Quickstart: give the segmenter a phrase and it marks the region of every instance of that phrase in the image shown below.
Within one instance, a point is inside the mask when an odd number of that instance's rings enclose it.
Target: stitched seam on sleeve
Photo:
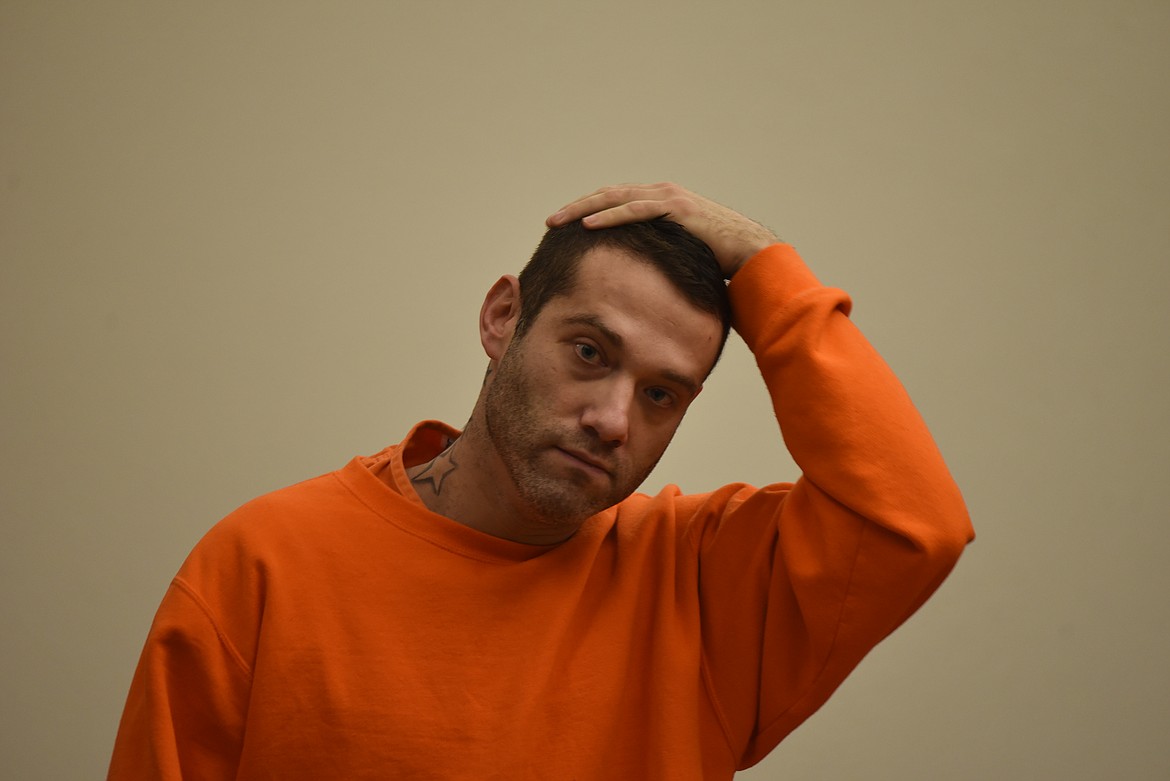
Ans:
[[[700,651],[700,670],[704,686],[706,690],[708,699],[715,714],[734,765],[738,768],[743,756],[743,751],[737,751],[733,740],[732,731],[727,717],[715,689],[705,649]]]
[[[758,730],[757,735],[762,735],[766,733],[806,699],[824,675],[826,669],[833,658],[835,649],[839,638],[845,610],[853,590],[852,586],[865,537],[870,530],[871,525],[869,521],[862,519],[862,526],[857,543],[835,625],[834,635],[824,656],[820,669],[810,682],[809,686],[782,712],[765,726]]]
[[[731,725],[717,693],[710,667],[705,643],[700,643],[700,673],[708,700],[714,712],[733,763],[737,768],[744,752],[737,751],[734,743]],[[698,524],[690,523],[688,529],[687,540],[697,558],[701,563],[701,552],[702,546],[695,528]],[[731,514],[731,510],[742,504],[743,500],[736,501],[740,492],[735,493],[724,509],[725,514]]]
[[[214,630],[218,639],[231,658],[250,679],[253,674],[251,668],[237,649],[221,628],[209,606],[190,584],[179,577],[174,577],[173,584],[190,598],[205,616]]]

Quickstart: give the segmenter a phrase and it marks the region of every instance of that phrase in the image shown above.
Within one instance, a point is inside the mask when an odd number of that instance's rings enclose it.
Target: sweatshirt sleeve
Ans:
[[[769,391],[784,441],[803,474],[797,482],[758,489],[732,488],[713,496],[700,523],[700,595],[703,618],[704,675],[738,767],[752,766],[821,705],[874,645],[910,616],[942,582],[973,535],[964,502],[922,420],[898,380],[848,318],[851,302],[843,292],[822,286],[790,246],[779,244],[762,251],[744,266],[730,284],[736,328],[754,354]]]
[[[114,747],[108,777],[112,781],[203,779],[235,779],[242,744],[251,677],[248,666],[220,629],[204,601],[180,575],[172,583],[156,615],[133,679]]]

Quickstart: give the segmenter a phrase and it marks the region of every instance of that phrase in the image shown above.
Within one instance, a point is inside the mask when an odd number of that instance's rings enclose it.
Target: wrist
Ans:
[[[777,244],[783,243],[777,238],[773,235],[766,241],[758,242],[754,243],[738,254],[733,261],[722,266],[722,270],[726,279],[730,280],[749,262],[766,249]]]

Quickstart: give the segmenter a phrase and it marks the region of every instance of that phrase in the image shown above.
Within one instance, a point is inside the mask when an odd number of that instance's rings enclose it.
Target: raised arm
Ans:
[[[842,291],[823,286],[794,250],[756,222],[675,185],[605,187],[572,203],[550,218],[550,225],[583,217],[587,226],[598,227],[668,215],[710,246],[730,282],[735,327],[753,353],[769,391],[785,444],[803,473],[797,483],[719,492],[696,512],[706,679],[723,720],[728,742],[741,767],[754,763],[822,704],[867,652],[918,608],[943,580],[972,534],[964,503],[925,425],[898,379],[849,319],[851,301]]]

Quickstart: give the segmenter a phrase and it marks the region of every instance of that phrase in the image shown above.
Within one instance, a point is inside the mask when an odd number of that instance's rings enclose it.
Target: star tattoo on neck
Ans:
[[[453,457],[453,446],[435,458],[411,480],[416,483],[430,482],[435,495],[441,494],[443,482],[458,466]]]

